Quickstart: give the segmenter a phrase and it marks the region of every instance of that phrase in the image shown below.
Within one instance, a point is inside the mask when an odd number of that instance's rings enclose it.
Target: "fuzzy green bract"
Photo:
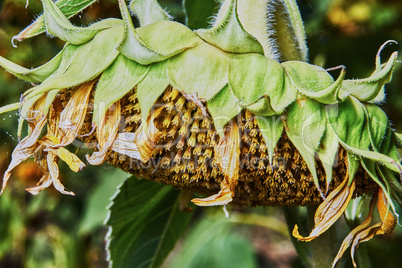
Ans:
[[[45,115],[59,90],[68,90],[88,81],[98,79],[94,97],[94,122],[97,126],[110,106],[136,87],[142,118],[147,119],[155,102],[169,85],[185,94],[195,94],[206,107],[219,135],[223,135],[225,125],[245,108],[257,115],[258,124],[268,149],[269,159],[273,157],[275,147],[284,131],[303,157],[313,176],[316,187],[323,194],[316,171],[316,161],[320,160],[326,172],[327,187],[332,179],[332,168],[339,146],[347,150],[351,181],[359,166],[363,167],[389,198],[390,207],[394,209],[394,202],[402,203],[400,178],[401,168],[395,148],[402,145],[399,134],[395,134],[386,115],[375,103],[383,100],[384,85],[391,80],[398,52],[393,53],[386,63],[382,64],[380,58],[381,47],[375,59],[375,70],[369,78],[346,80],[344,66],[335,80],[324,68],[306,63],[307,51],[303,29],[297,26],[301,20],[294,1],[280,1],[272,17],[267,17],[265,8],[250,8],[246,0],[224,0],[211,28],[199,29],[193,20],[189,19],[194,30],[172,20],[155,0],[136,0],[131,2],[130,9],[138,16],[141,27],[135,28],[125,1],[119,0],[122,19],[106,19],[85,27],[76,27],[67,19],[95,1],[72,1],[76,8],[69,9],[65,1],[42,0],[45,13],[33,24],[14,39],[21,40],[41,33],[45,25],[48,33],[66,42],[64,49],[47,63],[35,69],[27,69],[0,56],[0,65],[10,73],[23,80],[38,84],[24,93],[19,103],[13,104],[0,109],[0,113],[18,109],[21,115],[19,133],[24,119],[35,102],[42,94],[47,94],[46,105],[42,108]],[[262,7],[273,4],[269,1],[259,0],[254,4]],[[276,23],[276,32],[272,33],[269,24]],[[285,38],[291,32],[294,39]],[[190,9],[191,3],[187,0],[186,5]]]

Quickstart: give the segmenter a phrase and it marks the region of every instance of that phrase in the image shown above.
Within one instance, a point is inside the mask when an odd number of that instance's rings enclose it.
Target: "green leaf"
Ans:
[[[339,144],[338,138],[335,134],[331,128],[327,122],[325,132],[317,152],[317,155],[321,162],[324,168],[326,174],[327,186],[327,190],[332,179],[332,175],[335,158],[336,158]]]
[[[87,195],[83,217],[82,217],[79,225],[79,229],[78,233],[81,235],[88,234],[97,228],[101,226],[107,217],[108,212],[107,207],[110,202],[110,200],[116,191],[118,186],[127,178],[127,174],[119,169],[110,169],[106,170],[102,170],[102,176],[96,185]]]
[[[270,163],[272,163],[273,158],[274,150],[277,144],[277,143],[282,135],[284,127],[281,119],[280,116],[278,116],[274,115],[269,117],[257,116],[257,120],[259,128],[264,139],[268,150],[268,155]]]
[[[80,12],[87,7],[93,4],[97,0],[57,0],[56,5],[65,16],[69,18]],[[45,21],[44,19],[44,15],[40,15],[35,21],[16,36],[13,37],[13,41],[16,40],[20,42],[25,39],[33,37],[42,33],[46,31]]]
[[[166,59],[167,57],[158,54],[148,49],[143,42],[141,42],[135,29],[132,21],[130,13],[128,9],[124,0],[119,0],[119,6],[121,14],[123,19],[124,25],[124,38],[119,48],[119,50],[124,56],[141,64],[146,65]]]
[[[209,267],[218,268],[222,267],[241,268],[245,267],[250,268],[257,268],[256,257],[250,243],[233,231],[233,224],[224,219],[220,219],[216,217],[210,217],[203,220],[196,225],[186,240],[181,252],[176,256],[168,266],[168,268],[184,267],[189,268]]]
[[[195,31],[199,36],[208,43],[228,52],[239,53],[258,53],[263,54],[264,52],[262,46],[250,35],[245,31],[239,21],[237,11],[237,0],[232,0],[230,1],[225,1],[220,9],[213,27],[209,29],[202,29]]]
[[[143,79],[151,67],[142,65],[128,59],[120,54],[116,59],[102,74],[97,85],[94,98],[93,122],[97,125],[111,105],[123,97],[130,91]]]
[[[326,127],[326,118],[324,109],[323,105],[313,100],[300,96],[299,96],[297,100],[288,107],[286,120],[287,122],[288,132],[294,135],[300,136],[302,140],[305,147],[313,151],[317,151],[324,134]]]
[[[376,163],[368,159],[363,159],[362,158],[361,163],[364,169],[369,175],[373,180],[375,182],[380,186],[389,203],[389,204],[392,208],[392,210],[396,213],[395,206],[392,199],[391,200],[389,185],[386,179],[385,182],[384,180],[385,186],[383,183],[380,179],[377,174],[377,170],[379,170],[380,169],[376,169],[377,165]],[[378,172],[381,173],[381,171]]]
[[[230,55],[229,72],[229,85],[233,92],[234,96],[240,100],[241,104],[245,106],[254,113],[261,115],[270,115],[282,113],[287,106],[295,100],[296,96],[296,92],[292,87],[284,86],[284,80],[285,76],[283,67],[277,62],[262,55],[256,54],[235,55]]]
[[[137,86],[137,96],[141,111],[141,115],[144,120],[146,120],[152,107],[156,101],[169,85],[169,81],[167,73],[167,61],[155,63],[151,66],[147,75],[140,82]]]
[[[349,180],[348,184],[350,185],[352,182],[354,178],[354,177],[358,170],[360,166],[360,157],[353,154],[354,153],[347,152],[348,168]]]
[[[326,108],[326,113],[331,127],[337,136],[341,145],[350,153],[359,155],[365,158],[371,159],[384,165],[388,168],[399,173],[401,169],[400,165],[395,160],[388,156],[377,152],[371,151],[370,148],[371,142],[369,130],[369,122],[367,122],[366,115],[363,106],[356,98],[349,96],[344,102],[337,105],[328,105]]]
[[[315,185],[321,194],[321,190],[319,186],[318,176],[316,171],[315,160],[315,155],[318,150],[319,144],[323,137],[325,131],[326,125],[325,110],[324,112],[322,104],[304,97],[299,96],[297,100],[288,107],[286,120],[287,126],[286,130],[289,138],[303,157],[313,177]]]
[[[332,76],[322,68],[314,65],[299,61],[290,61],[282,63],[282,65],[286,72],[286,79],[290,80],[289,84],[297,91],[301,94],[325,104],[331,104],[343,101],[347,96],[346,92],[343,92],[341,88],[345,75],[345,70],[343,67],[337,80],[334,83]]]
[[[140,26],[142,27],[153,23],[159,21],[168,21],[171,17],[167,12],[162,9],[162,8],[156,0],[133,0],[130,4],[130,8],[133,12],[138,18],[140,22]]]
[[[48,77],[54,72],[56,71],[59,66],[62,59],[63,50],[57,54],[54,58],[45,64],[41,66],[34,69],[28,69],[14,63],[0,56],[0,65],[9,72],[15,76],[19,78],[28,82],[35,83],[40,83]]]
[[[219,92],[228,82],[228,59],[227,54],[215,47],[205,43],[191,49],[189,49],[169,59],[168,64],[168,74],[170,82],[175,88],[188,94],[194,93],[198,93],[198,97],[201,99],[209,100]]]
[[[402,205],[402,185],[400,179],[400,177],[398,178],[395,173],[386,168],[382,167],[381,166],[378,170],[378,171],[383,181],[387,181],[387,182],[391,188],[391,196],[401,207]]]
[[[105,29],[114,27],[118,27],[123,25],[122,21],[117,19],[106,19],[93,24],[88,27],[77,27],[73,26],[52,0],[42,0],[44,11],[46,29],[48,33],[54,35],[63,40],[70,43],[75,44],[82,44],[90,40],[99,32]]]
[[[391,81],[393,71],[396,60],[398,53],[394,52],[390,57],[387,63],[382,67],[379,61],[379,53],[377,56],[376,69],[370,77],[364,79],[348,80],[344,80],[342,85],[342,89],[348,92],[353,96],[362,101],[370,101],[376,98],[379,94],[385,84]],[[377,98],[376,101],[382,101]]]
[[[137,28],[136,31],[140,40],[148,49],[161,55],[166,57],[170,57],[179,53],[186,49],[192,48],[204,42],[193,32],[189,29],[183,25],[179,23],[171,21],[158,21],[151,24],[141,28]]]
[[[264,49],[264,55],[269,58],[280,61],[299,60],[304,62],[307,58],[307,49],[305,39],[304,29],[296,3],[292,0],[288,1],[277,1],[257,0],[253,1],[253,5],[250,5],[249,1],[245,0],[237,0],[238,3],[237,8],[240,22],[244,29],[260,43]]]
[[[387,115],[384,112],[381,108],[376,105],[372,104],[365,104],[364,106],[365,108],[367,119],[369,123],[369,134],[372,146],[375,151],[379,151],[384,140],[384,136],[385,136],[387,131],[390,127]]]
[[[338,104],[330,105],[326,106],[326,113],[331,127],[339,139],[350,146],[361,149],[365,150],[369,150],[370,140],[367,125],[366,117],[365,112],[363,106],[355,97],[350,96],[343,102]]]
[[[220,137],[223,137],[224,126],[234,117],[240,113],[242,109],[239,105],[238,99],[234,97],[228,85],[226,85],[219,93],[215,95],[212,99],[208,100],[207,105],[208,110],[214,122],[215,129]]]
[[[213,0],[183,0],[183,7],[185,12],[186,18],[186,23],[185,21],[187,27],[193,30],[197,29],[206,28],[209,26],[209,20],[217,7],[217,1]]]
[[[306,42],[306,36],[304,27],[300,12],[300,11],[297,5],[296,0],[283,0],[283,2],[286,6],[289,17],[296,41],[296,46],[298,49],[300,55],[299,56],[300,60],[305,61],[307,61],[308,51],[307,45]]]
[[[108,238],[108,252],[112,267],[159,267],[173,248],[176,242],[183,232],[191,219],[192,214],[183,212],[179,210],[180,197],[179,192],[168,186],[159,184],[146,180],[141,180],[133,177],[126,180],[114,197],[109,209],[110,211],[106,224],[110,226]]]
[[[68,45],[65,50],[71,54],[68,57],[63,54],[63,60],[58,70],[41,84],[26,92],[27,93],[31,93],[24,98],[27,99],[44,93],[54,89],[59,89],[70,88],[94,79],[104,71],[115,59],[119,53],[116,49],[116,45],[121,41],[123,30],[122,28],[117,28],[113,29],[109,29],[99,32],[94,39],[89,42],[79,46],[72,45]],[[65,59],[65,65],[63,62]]]
[[[253,1],[252,6],[248,0],[237,0],[237,6],[238,18],[242,26],[247,33],[253,37],[259,42],[263,49],[264,55],[268,58],[276,60],[279,58],[277,54],[277,45],[269,35],[270,27],[269,29],[267,6],[268,8],[268,0],[259,0]]]

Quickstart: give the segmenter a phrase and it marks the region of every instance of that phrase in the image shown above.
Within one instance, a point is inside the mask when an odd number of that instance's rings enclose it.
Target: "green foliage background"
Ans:
[[[30,196],[24,189],[35,184],[41,175],[31,162],[24,164],[14,172],[14,177],[5,192],[0,198],[0,267],[107,267],[104,237],[108,229],[102,224],[108,214],[106,208],[118,185],[128,176],[120,171],[105,165],[98,167],[88,167],[82,172],[76,174],[62,167],[62,179],[66,187],[76,192],[76,197],[64,196],[51,189],[44,191],[37,196]],[[195,221],[166,262],[164,267],[302,267],[286,231],[285,222],[279,208],[233,209],[230,220],[225,220],[221,208],[212,208],[204,210],[195,210]],[[373,70],[375,54],[382,43],[390,39],[396,40],[402,45],[402,2],[398,0],[363,0],[357,1],[335,0],[298,1],[306,28],[310,62],[326,68],[342,65],[347,66],[347,78],[368,77]],[[17,50],[11,46],[11,38],[28,25],[43,10],[40,0],[30,0],[27,9],[25,0],[0,0],[0,55],[27,67],[37,67],[51,59],[63,46],[62,42],[42,35],[19,43]],[[402,245],[402,228],[397,228],[393,234],[370,241],[366,248],[374,267],[397,267],[402,260],[399,250]],[[9,113],[0,117],[0,177],[7,167],[12,150],[17,145],[16,130],[17,114]],[[402,69],[399,65],[395,71],[392,83],[387,86],[387,102],[382,107],[393,122],[396,129],[402,132],[402,122],[399,118],[402,113]],[[102,0],[71,20],[77,25],[85,25],[106,17],[120,17],[117,0]],[[4,71],[0,71],[0,106],[18,101],[20,94],[30,86]],[[179,21],[184,22],[185,18],[181,1],[159,1]],[[401,51],[400,47],[395,45],[384,50],[382,57],[386,58],[395,50]],[[205,6],[208,13],[215,8]],[[338,226],[341,230],[345,222]]]

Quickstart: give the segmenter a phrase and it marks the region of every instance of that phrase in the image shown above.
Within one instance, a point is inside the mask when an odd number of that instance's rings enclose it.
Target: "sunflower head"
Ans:
[[[346,80],[343,65],[336,80],[325,69],[308,63],[303,26],[294,1],[257,1],[253,7],[244,0],[227,0],[223,2],[211,28],[192,31],[184,25],[170,20],[170,16],[153,0],[144,5],[139,1],[132,1],[131,9],[138,16],[141,28],[134,27],[124,1],[118,1],[123,19],[106,19],[85,27],[73,26],[53,1],[43,0],[44,20],[48,33],[66,41],[63,50],[46,64],[35,69],[26,69],[0,57],[0,64],[14,75],[36,85],[24,93],[20,102],[1,108],[0,113],[18,108],[21,116],[19,134],[24,121],[28,122],[29,135],[22,139],[13,152],[12,161],[3,178],[3,191],[14,167],[32,156],[45,173],[36,186],[26,190],[34,194],[53,184],[61,193],[74,194],[64,188],[59,179],[58,161],[63,160],[75,173],[85,167],[84,161],[65,148],[78,139],[95,152],[86,156],[86,162],[94,166],[107,162],[137,176],[209,196],[191,200],[198,206],[207,206],[233,204],[241,206],[294,206],[319,204],[315,217],[315,227],[308,237],[301,236],[296,225],[292,235],[303,241],[310,241],[325,231],[343,214],[352,198],[364,195],[373,196],[369,215],[363,223],[351,232],[343,244],[335,263],[350,244],[353,252],[359,243],[379,234],[391,232],[395,226],[395,202],[401,204],[400,165],[396,150],[401,144],[400,136],[393,131],[386,115],[377,104],[384,99],[384,84],[390,82],[397,55],[395,51],[384,64],[380,59],[381,47],[375,59],[375,70],[369,78]],[[381,217],[381,222],[370,226],[375,202]],[[15,38],[22,41],[27,35],[26,30]],[[46,135],[40,135],[46,125]]]

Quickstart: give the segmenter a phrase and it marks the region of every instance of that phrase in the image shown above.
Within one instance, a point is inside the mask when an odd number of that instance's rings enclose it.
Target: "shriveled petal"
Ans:
[[[225,205],[231,202],[233,198],[234,193],[231,190],[226,180],[223,180],[221,184],[221,189],[218,193],[207,198],[199,199],[192,199],[191,201],[195,204],[199,206],[210,206]]]
[[[376,233],[379,234],[386,234],[392,232],[395,228],[397,221],[396,219],[390,210],[390,207],[386,198],[383,192],[382,188],[379,189],[377,207],[382,221],[381,232],[383,233]]]
[[[49,150],[54,153],[56,155],[68,165],[72,171],[77,172],[81,170],[85,167],[85,164],[74,154],[70,152],[66,149],[62,147],[63,148],[53,149]]]
[[[49,151],[47,155],[47,163],[49,171],[54,187],[60,192],[64,194],[72,195],[76,195],[73,192],[65,190],[64,186],[62,184],[59,179],[59,170],[57,162],[57,155],[55,154],[51,151]]]
[[[296,224],[292,233],[294,237],[302,241],[310,241],[316,238],[323,233],[332,226],[335,222],[343,213],[347,207],[353,195],[355,188],[355,183],[354,179],[349,187],[348,183],[348,179],[345,179],[336,189],[332,191],[328,197],[320,205],[317,209],[314,219],[315,223],[315,227],[311,232],[309,236],[305,237],[301,236],[298,231],[298,227]]]
[[[160,107],[160,108],[154,111],[151,115],[147,122],[142,122],[138,129],[133,133],[119,133],[116,139],[111,148],[113,151],[132,157],[130,158],[138,159],[145,163],[150,159],[153,150],[158,140],[162,134],[156,127],[154,123],[154,119],[163,111],[164,107]]]
[[[38,145],[37,142],[38,138],[41,133],[43,128],[47,121],[47,119],[44,115],[35,125],[29,136],[27,136],[17,145],[12,154],[12,160],[10,164],[4,174],[2,188],[0,194],[1,194],[6,186],[9,179],[11,175],[11,171],[18,165],[23,161],[27,159],[33,155]]]
[[[114,143],[118,133],[118,130],[121,119],[121,110],[120,101],[115,103],[115,107],[109,109],[105,115],[99,123],[97,130],[97,138],[99,145],[99,151],[92,154],[92,156],[86,155],[87,161],[92,165],[99,165],[103,163],[106,156],[107,151]]]
[[[373,218],[373,215],[375,206],[375,202],[376,198],[374,196],[371,200],[370,204],[369,213],[365,220],[364,220],[362,224],[353,229],[343,241],[341,246],[334,260],[332,267],[335,267],[338,262],[342,257],[347,248],[352,244],[355,238],[359,233],[367,228],[370,224]]]
[[[396,223],[396,219],[395,218],[389,209],[388,201],[386,199],[381,188],[380,187],[378,194],[377,208],[379,212],[382,222],[369,226],[373,218],[374,207],[375,201],[375,197],[371,200],[369,213],[367,217],[363,223],[351,231],[349,235],[345,239],[342,244],[340,249],[334,261],[333,268],[342,256],[346,249],[351,245],[351,256],[354,267],[357,267],[357,265],[354,258],[355,252],[360,243],[366,242],[371,239],[376,235],[385,234],[392,232],[395,227]]]
[[[60,114],[60,119],[58,127],[55,131],[54,136],[59,137],[61,142],[60,144],[56,144],[52,148],[57,148],[64,147],[72,143],[78,135],[79,132],[84,122],[87,110],[88,108],[89,98],[93,85],[97,82],[94,80],[89,82],[82,84],[73,94],[68,102],[66,106]]]
[[[135,133],[119,133],[116,138],[111,149],[116,152],[130,157],[134,159],[142,160],[140,152],[135,142],[136,140],[137,134]]]
[[[219,193],[204,199],[193,199],[192,202],[198,205],[203,206],[208,206],[223,205],[227,204],[232,201],[234,195],[234,191],[237,184],[239,175],[240,155],[240,136],[238,127],[236,122],[232,121],[232,125],[228,135],[222,138],[221,139],[218,145],[215,149],[215,158],[222,171],[225,175],[225,179],[221,184],[221,190]]]
[[[49,173],[45,173],[37,184],[37,186],[35,187],[27,188],[26,191],[27,191],[33,195],[36,195],[41,191],[49,187],[52,183],[53,182],[51,177]]]

